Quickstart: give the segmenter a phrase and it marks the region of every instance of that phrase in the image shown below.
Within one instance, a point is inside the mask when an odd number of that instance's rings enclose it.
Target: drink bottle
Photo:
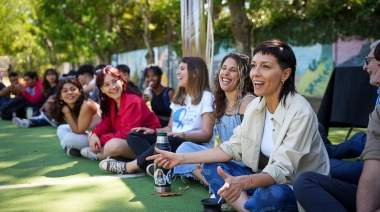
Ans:
[[[31,119],[33,116],[33,108],[32,107],[28,107],[27,109],[26,116],[27,119]]]
[[[148,87],[144,90],[144,94],[148,96],[150,102],[150,100],[151,100],[153,96],[152,92],[152,88],[151,85],[152,87],[152,82],[150,82]]]
[[[170,169],[166,169],[160,166],[156,165],[155,164],[154,173],[154,181],[155,191],[159,193],[166,192],[170,192],[171,190],[171,174],[172,170]],[[167,133],[165,132],[157,132],[156,148],[167,151],[171,151],[171,149],[168,140]],[[156,151],[155,154],[157,154]]]

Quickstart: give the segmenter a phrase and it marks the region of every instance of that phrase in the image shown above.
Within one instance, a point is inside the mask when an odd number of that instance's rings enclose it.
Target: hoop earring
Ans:
[[[102,95],[101,100],[104,101],[105,99],[104,95],[103,97]]]

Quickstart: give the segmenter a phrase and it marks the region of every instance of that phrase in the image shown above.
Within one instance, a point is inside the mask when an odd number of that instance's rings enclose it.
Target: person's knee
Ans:
[[[197,145],[197,144],[190,142],[185,142],[183,143],[177,148],[176,153],[180,153],[193,152],[195,151],[193,145]]]
[[[281,185],[275,184],[270,186],[262,188],[256,189],[253,196],[245,203],[244,208],[248,210],[255,211],[293,211],[297,211],[297,204],[296,199],[294,193],[290,187],[286,185]]]
[[[300,190],[300,191],[304,190],[304,186],[310,183],[311,182],[310,179],[314,179],[313,178],[315,174],[314,172],[305,172],[303,173],[298,177],[294,183],[293,189],[295,190],[293,191]]]

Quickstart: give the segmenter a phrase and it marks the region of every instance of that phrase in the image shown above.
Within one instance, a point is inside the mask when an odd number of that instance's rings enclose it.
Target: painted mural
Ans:
[[[297,59],[296,82],[298,92],[304,96],[321,98],[324,94],[327,85],[334,68],[335,67],[340,67],[363,66],[364,62],[364,57],[366,57],[369,51],[369,47],[373,40],[367,39],[362,40],[351,38],[350,39],[340,40],[332,44],[318,44],[311,46],[292,46]],[[168,46],[154,47],[156,64],[163,68],[164,74],[163,83],[175,88],[177,86],[176,77],[176,72],[180,56]],[[146,87],[142,74],[142,71],[147,65],[145,57],[147,50],[136,50],[136,51],[121,53],[113,56],[113,65],[122,64],[127,64],[131,70],[131,75],[138,74],[140,80],[136,83],[142,88]],[[230,52],[235,52],[235,49],[219,49],[218,54],[214,55],[213,70],[211,70],[213,76],[217,70],[224,55]]]

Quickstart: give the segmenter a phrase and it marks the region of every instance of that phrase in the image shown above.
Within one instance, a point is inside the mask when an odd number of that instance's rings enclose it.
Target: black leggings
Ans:
[[[128,134],[127,138],[127,142],[132,151],[134,152],[137,157],[137,165],[138,165],[140,169],[145,170],[146,168],[149,164],[153,163],[153,161],[147,161],[146,158],[154,154],[154,149],[157,137],[158,136],[152,135],[145,135],[141,132],[132,132]],[[173,137],[169,136],[168,139],[171,149],[172,152],[175,152],[177,149],[185,140],[181,138]]]

